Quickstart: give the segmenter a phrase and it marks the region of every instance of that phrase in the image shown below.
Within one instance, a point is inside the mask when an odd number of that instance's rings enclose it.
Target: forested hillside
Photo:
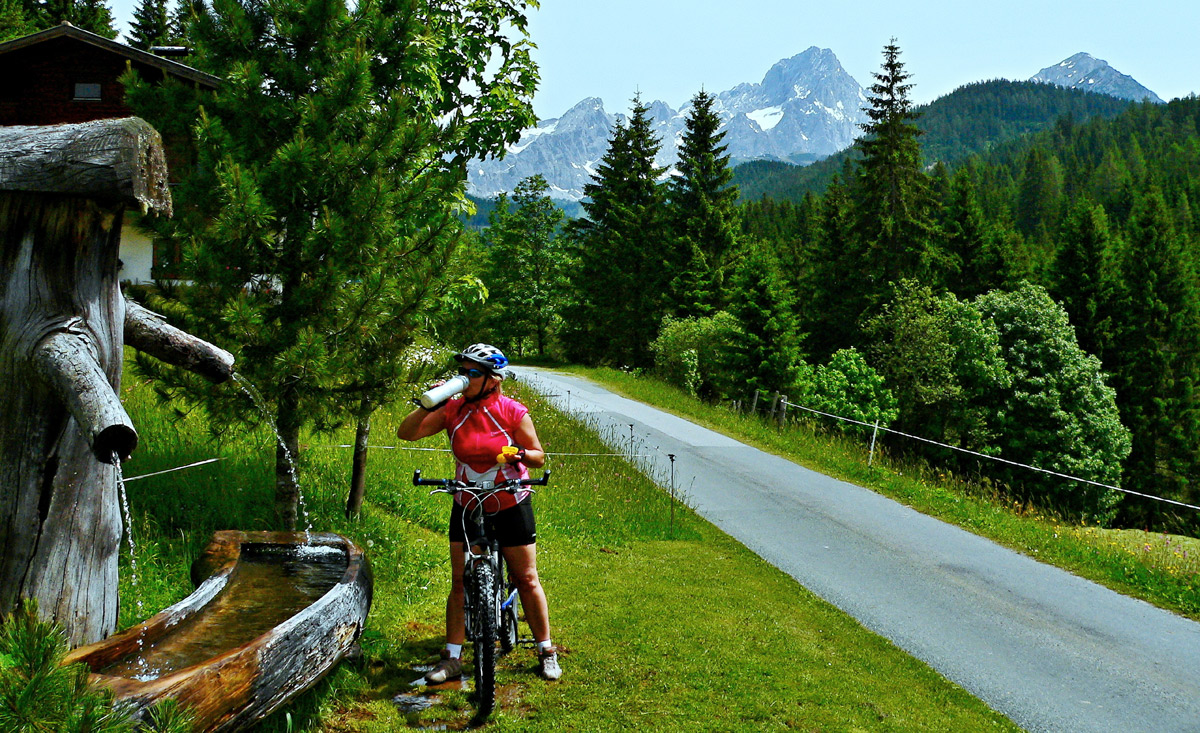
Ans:
[[[892,450],[912,452],[984,481],[1010,496],[1092,523],[1197,531],[1200,512],[1107,488],[1111,486],[1187,504],[1200,504],[1200,294],[1195,264],[1200,258],[1200,99],[1128,106],[1114,117],[1107,101],[1038,85],[990,83],[959,92],[960,108],[928,115],[950,156],[984,143],[954,128],[970,109],[987,111],[1000,97],[1027,100],[1001,124],[962,124],[1015,138],[958,161],[928,166],[928,141],[907,96],[911,87],[897,47],[889,45],[869,96],[869,124],[833,183],[796,201],[760,198],[735,208],[737,189],[709,97],[694,98],[678,176],[662,182],[653,161],[658,147],[641,104],[613,134],[584,203],[589,218],[568,223],[561,237],[535,237],[538,276],[553,290],[537,316],[546,327],[536,349],[578,361],[651,371],[696,394],[715,400],[748,400],[756,389],[783,393],[809,407],[1086,480],[1041,474],[915,442],[892,441]],[[485,247],[471,262],[496,252],[482,277],[491,290],[511,291],[506,273],[523,245],[512,229],[533,231],[545,206],[533,196],[500,218],[513,245]],[[488,336],[516,351],[533,349],[528,329],[505,328],[530,307],[509,310],[504,296]],[[1033,135],[1018,136],[1052,113],[1055,98],[1078,101],[1073,113]]]
[[[1001,143],[1050,128],[1061,118],[1082,122],[1095,117],[1111,118],[1130,107],[1129,101],[1043,83],[996,80],[966,85],[928,104],[916,108],[916,126],[924,132],[921,139],[923,159],[928,166],[940,161],[950,163],[987,150]],[[734,168],[734,181],[739,186],[743,202],[765,196],[778,200],[799,201],[806,193],[823,191],[849,160],[857,156],[857,148],[852,148],[808,166],[798,166],[775,161],[755,161]]]
[[[1051,129],[1005,143],[953,166],[940,165],[900,189],[900,198],[909,208],[894,221],[878,221],[874,231],[862,227],[878,218],[870,211],[872,178],[861,162],[821,195],[808,194],[799,204],[762,200],[742,207],[744,234],[772,245],[809,307],[801,312],[808,354],[819,359],[850,345],[864,348],[901,398],[901,423],[927,433],[931,425],[965,439],[971,427],[943,425],[957,411],[946,407],[978,388],[933,376],[939,368],[952,375],[963,352],[948,345],[947,365],[930,364],[929,335],[955,321],[955,309],[1018,292],[1031,305],[1043,289],[1043,328],[1059,304],[1066,317],[1059,337],[1077,343],[1082,357],[1074,362],[1041,358],[1040,371],[1076,369],[1095,356],[1103,374],[1095,375],[1113,388],[1121,424],[1130,432],[1130,453],[1122,462],[1122,487],[1195,504],[1200,497],[1200,425],[1195,388],[1200,377],[1200,300],[1195,262],[1200,261],[1200,221],[1194,206],[1200,196],[1200,99],[1192,97],[1164,105],[1140,104],[1109,120],[1098,116],[1083,124],[1062,118]],[[1128,499],[1120,503],[1119,521],[1139,526],[1167,520],[1161,505]],[[884,248],[876,233],[903,224],[907,215],[911,233]],[[1059,417],[1043,416],[1038,438],[1053,444],[1056,431],[1066,427]],[[1030,373],[1029,393],[1045,397],[1052,379],[1049,373]],[[896,247],[909,248],[907,263],[888,266]],[[1184,521],[1196,526],[1195,512],[1183,512]],[[976,436],[966,441],[986,445],[992,439]]]

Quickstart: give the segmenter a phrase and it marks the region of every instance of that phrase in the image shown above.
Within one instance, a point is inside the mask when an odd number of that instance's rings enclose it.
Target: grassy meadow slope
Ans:
[[[550,598],[555,641],[563,648],[564,679],[551,685],[534,676],[532,651],[522,648],[500,662],[501,700],[489,728],[498,731],[763,730],[1016,730],[1010,722],[924,665],[830,606],[682,507],[672,523],[666,495],[622,458],[607,455],[570,456],[553,453],[610,453],[589,426],[556,412],[518,384],[512,389],[531,406],[553,470],[553,481],[538,497],[541,572]],[[357,522],[341,517],[350,471],[350,433],[307,437],[300,475],[312,528],[344,533],[366,548],[375,572],[375,599],[358,660],[345,662],[314,689],[261,725],[261,731],[391,731],[433,726],[461,729],[471,715],[466,690],[439,690],[435,706],[408,712],[393,699],[421,692],[409,685],[440,648],[442,608],[448,573],[444,535],[447,511],[444,497],[431,497],[408,484],[414,467],[431,476],[448,474],[451,465],[438,436],[415,446],[422,451],[387,449],[404,408],[378,413],[374,425],[366,507]],[[187,567],[215,529],[267,527],[272,507],[272,439],[264,429],[212,437],[202,410],[184,414],[156,401],[152,387],[128,373],[122,397],[141,434],[141,447],[124,468],[130,478],[217,456],[218,462],[129,482],[139,583],[132,586],[127,554],[122,552],[122,625],[129,625],[191,592]]]

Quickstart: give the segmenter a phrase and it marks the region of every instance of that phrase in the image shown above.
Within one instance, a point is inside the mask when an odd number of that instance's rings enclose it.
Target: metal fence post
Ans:
[[[878,418],[875,422],[870,446],[868,467],[873,466],[873,460],[875,449],[877,435],[879,427]]]
[[[670,462],[670,495],[671,499],[670,510],[670,527],[669,532],[671,537],[674,538],[674,530],[673,530],[675,514],[675,466],[676,454],[668,454]]]
[[[784,428],[786,421],[786,413],[788,397],[787,395],[781,395],[779,403],[778,424],[780,429]]]

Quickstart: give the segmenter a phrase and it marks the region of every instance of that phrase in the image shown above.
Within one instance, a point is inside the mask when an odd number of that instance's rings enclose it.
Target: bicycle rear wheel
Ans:
[[[510,585],[505,592],[512,597],[512,603],[501,609],[501,625],[500,634],[501,654],[508,654],[516,647],[519,637],[518,630],[519,608],[519,599],[514,590]]]
[[[495,569],[490,562],[478,562],[472,570],[473,577],[470,585],[475,635],[472,640],[474,648],[474,677],[477,702],[477,713],[480,718],[485,717],[493,710],[495,699],[495,675],[497,624],[495,581]]]
[[[504,563],[501,557],[499,565],[499,576],[497,580],[501,595],[500,624],[499,632],[500,646],[500,655],[506,655],[514,649],[518,642],[519,597],[516,593],[516,585],[506,576]]]

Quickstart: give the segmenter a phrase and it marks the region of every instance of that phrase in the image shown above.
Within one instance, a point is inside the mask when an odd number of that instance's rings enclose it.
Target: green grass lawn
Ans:
[[[551,455],[552,481],[535,499],[539,518],[539,564],[550,603],[554,639],[563,651],[564,678],[549,684],[533,675],[533,651],[523,648],[501,660],[501,700],[488,728],[500,731],[716,730],[720,731],[805,730],[1016,730],[1010,722],[927,667],[822,601],[682,506],[672,522],[669,498],[621,457]],[[429,476],[448,475],[451,463],[445,452],[374,449],[371,454],[366,508],[358,521],[341,517],[350,476],[350,451],[335,446],[351,442],[348,430],[338,435],[307,438],[299,473],[314,530],[343,532],[366,549],[375,573],[375,598],[358,661],[344,663],[315,688],[264,723],[260,730],[387,731],[432,727],[462,728],[472,714],[466,690],[440,690],[433,708],[409,713],[392,701],[396,696],[421,692],[409,685],[441,647],[443,606],[449,571],[444,537],[448,503],[408,484],[414,467]],[[142,441],[124,471],[130,478],[216,456],[220,462],[128,483],[140,583],[132,587],[127,557],[122,556],[122,625],[130,624],[191,592],[187,567],[215,529],[268,529],[272,508],[273,439],[263,430],[212,437],[201,410],[183,416],[155,401],[151,387],[127,373],[123,397]],[[609,453],[590,426],[556,412],[516,383],[510,390],[531,407],[544,444],[549,452]],[[372,445],[391,447],[402,408],[375,416]],[[440,450],[444,440],[436,436],[414,447]]]
[[[869,434],[840,433],[817,429],[818,423],[796,422],[781,430],[760,417],[737,414],[724,407],[708,405],[658,381],[610,369],[571,368],[564,370],[594,380],[618,393],[658,407],[821,472],[874,490],[927,514],[955,524],[1018,551],[1060,567],[1124,593],[1200,621],[1200,539],[1127,529],[1117,530],[1069,523],[1027,505],[1008,500],[991,488],[958,478],[935,466],[893,460],[878,451],[872,466],[868,466]]]

